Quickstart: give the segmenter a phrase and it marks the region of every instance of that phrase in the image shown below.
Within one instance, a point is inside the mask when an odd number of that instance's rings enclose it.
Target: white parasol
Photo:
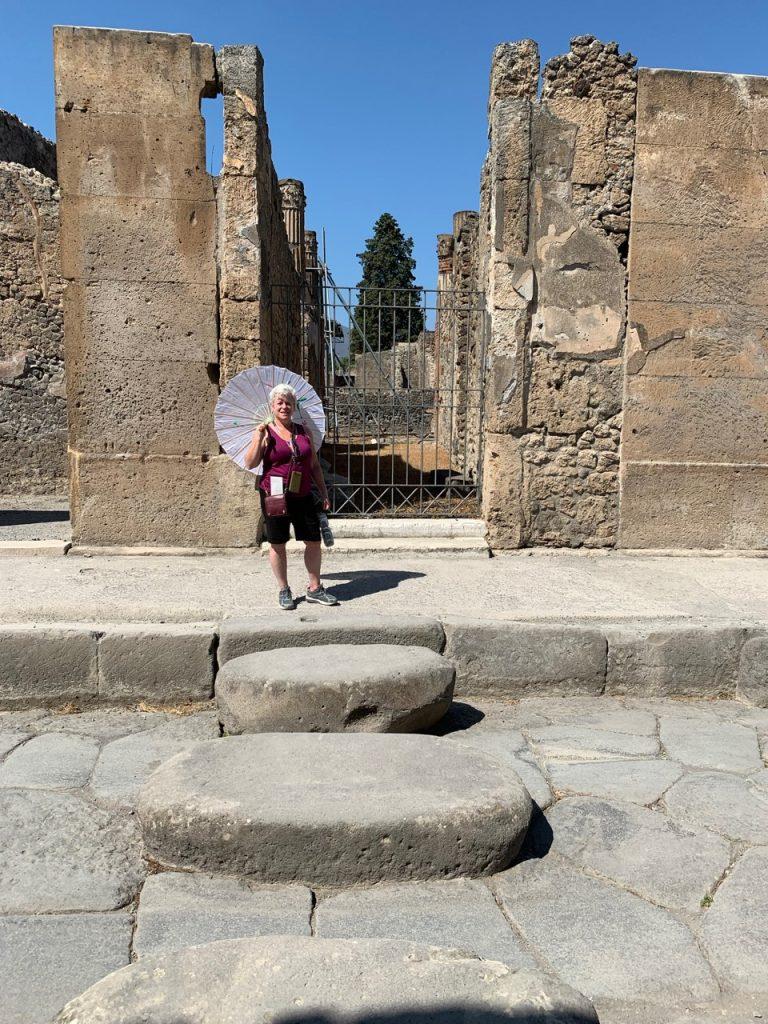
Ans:
[[[244,456],[252,441],[255,428],[270,417],[269,392],[279,383],[289,384],[297,394],[297,405],[292,420],[304,427],[316,450],[320,449],[325,433],[325,413],[319,396],[306,380],[294,372],[277,366],[252,367],[241,372],[229,381],[220,395],[215,408],[214,425],[221,446],[237,465],[246,470]],[[260,465],[248,471],[258,475],[261,469]]]

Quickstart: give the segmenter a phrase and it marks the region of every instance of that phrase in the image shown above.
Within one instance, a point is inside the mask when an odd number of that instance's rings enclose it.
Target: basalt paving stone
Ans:
[[[727,990],[739,993],[747,992],[768,994],[768,847],[746,851],[714,895],[713,903],[706,912],[702,932],[702,942],[716,973]]]
[[[443,950],[390,940],[354,940],[295,937],[270,937],[225,941],[149,957],[101,981],[68,1005],[57,1019],[57,1024],[134,1024],[145,1019],[160,1024],[272,1024],[281,1021],[322,1021],[328,1024],[362,1024],[374,1021],[431,1024],[453,1020],[492,1024],[531,1022],[537,1024],[598,1024],[591,1002],[568,986],[537,971],[513,969],[498,962],[473,959],[455,950]]]
[[[565,981],[594,999],[599,998],[679,1005],[682,999],[712,999],[718,995],[717,985],[689,929],[670,913],[608,882],[588,877],[551,854],[544,860],[527,860],[491,880],[491,884],[506,914],[534,950]]]
[[[76,735],[51,733],[35,737],[9,754],[0,768],[0,787],[15,787],[57,789],[70,789],[81,788],[86,785],[95,764],[99,751],[96,741]]]
[[[615,761],[601,762],[550,762],[548,769],[550,781],[556,792],[585,795],[646,805],[656,803],[667,789],[682,777],[684,769],[675,762],[664,760],[645,760]]]
[[[664,801],[670,817],[689,825],[705,827],[730,839],[759,845],[768,843],[768,796],[744,779],[737,776],[720,773],[692,773],[685,776],[666,793]]]
[[[647,757],[656,757],[659,752],[659,743],[654,736],[641,736],[572,724],[574,725],[556,725],[526,730],[526,735],[537,757],[547,760],[587,761]]]
[[[759,790],[768,793],[768,768],[763,768],[750,776],[748,781]]]
[[[29,739],[31,734],[22,732],[0,732],[0,760],[25,741]]]
[[[216,679],[215,691],[222,724],[228,734],[275,732],[410,732],[432,726],[446,713],[452,699],[455,671],[451,662],[428,648],[390,644],[340,644],[282,648],[230,659],[223,665]]]
[[[141,892],[133,948],[138,957],[219,940],[275,934],[310,934],[310,918],[312,907],[312,893],[304,886],[286,886],[256,889],[239,879],[187,873],[164,872],[148,877]]]
[[[656,716],[649,711],[638,708],[626,707],[614,698],[602,695],[597,697],[552,698],[523,698],[520,702],[521,710],[532,714],[539,713],[554,725],[572,725],[592,727],[611,732],[650,736],[655,735],[657,727]]]
[[[685,765],[696,768],[745,774],[758,770],[762,764],[757,736],[754,728],[728,722],[709,723],[662,716],[660,720],[660,739],[669,757]]]
[[[331,734],[291,733],[228,737],[197,746],[163,764],[144,785],[138,803],[147,851],[161,863],[253,877],[266,882],[293,882],[333,886],[493,873],[510,863],[521,845],[531,814],[531,799],[519,780],[494,759],[477,750],[430,736],[337,733]]]
[[[206,712],[195,716],[179,717],[165,723],[154,729],[126,736],[108,743],[102,750],[92,775],[91,790],[97,798],[111,805],[133,806],[139,790],[146,780],[159,765],[170,758],[200,741],[218,736],[219,730],[216,712]]]
[[[128,912],[54,915],[38,915],[0,917],[0,976],[3,980],[1,1019],[4,1024],[47,1024],[64,1004],[110,973],[128,964],[132,923]]]
[[[516,773],[528,790],[534,802],[543,810],[553,802],[553,795],[546,779],[538,767],[529,757],[525,740],[522,734],[515,730],[507,731],[484,730],[453,733],[447,738],[454,742],[463,744],[483,751],[493,757]]]
[[[39,913],[69,911],[112,910],[127,904],[135,895],[145,872],[138,824],[133,816],[115,815],[95,806],[78,795],[30,789],[0,790],[0,913]]]
[[[553,833],[552,851],[582,867],[608,878],[661,906],[695,913],[699,911],[702,898],[710,892],[730,862],[731,848],[727,841],[704,829],[692,830],[670,821],[660,812],[625,804],[615,804],[587,797],[571,797],[560,801],[546,814]]]
[[[170,722],[178,721],[180,717],[169,713],[119,709],[105,709],[66,714],[49,714],[33,723],[32,730],[37,733],[62,732],[88,736],[103,744],[129,735],[154,729]],[[190,715],[193,720],[198,715]]]
[[[318,903],[315,916],[315,934],[325,938],[394,938],[443,947],[453,947],[481,957],[499,961],[516,968],[537,966],[534,958],[526,951],[506,920],[486,885],[476,880],[457,879],[433,882],[385,883],[370,889],[355,889],[322,899]]]
[[[454,701],[443,719],[429,731],[437,735],[447,735],[457,731],[471,732],[508,730],[512,732],[529,726],[536,727],[547,726],[548,720],[538,712],[524,710],[522,703],[494,702],[466,698]]]

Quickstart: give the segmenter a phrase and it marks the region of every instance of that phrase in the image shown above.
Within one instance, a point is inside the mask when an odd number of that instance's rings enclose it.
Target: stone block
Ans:
[[[78,544],[134,546],[138,544],[193,547],[247,547],[256,545],[261,515],[253,476],[241,470],[225,455],[208,458],[197,456],[103,456],[74,453],[71,463],[73,539]]]
[[[682,719],[675,717],[665,718],[662,712],[660,719],[660,739],[668,756],[682,764],[696,769],[726,771],[746,775],[761,769],[763,765],[756,732],[754,728],[727,721],[709,722]]]
[[[758,463],[767,461],[766,444],[768,437],[768,395],[764,379],[733,378],[722,380],[709,378],[659,377],[647,374],[630,375],[626,381],[624,415],[627,426],[622,437],[622,458],[638,462],[661,460],[667,462]]]
[[[500,961],[514,968],[535,966],[535,961],[522,947],[520,941],[510,928],[487,886],[477,880],[457,879],[452,881],[391,883],[364,890],[356,889],[329,896],[318,901],[315,917],[316,934],[321,938],[371,939],[401,939],[436,947],[457,948],[480,957]]]
[[[135,819],[128,816],[119,817],[84,800],[81,795],[35,789],[0,789],[0,836],[4,855],[0,864],[0,913],[38,913],[112,910],[126,905],[135,897],[145,873],[140,834]]]
[[[99,745],[92,739],[80,736],[54,732],[34,737],[11,753],[0,766],[0,787],[43,789],[75,789],[84,787],[88,782],[99,752]]]
[[[98,281],[172,282],[216,285],[215,241],[216,237],[216,203],[206,200],[199,201],[101,196],[63,196],[60,207],[62,275],[66,278],[83,282]]]
[[[421,647],[440,653],[445,645],[445,635],[440,621],[417,615],[355,615],[332,620],[317,613],[299,612],[295,617],[271,616],[226,619],[220,624],[217,657],[220,668],[231,659],[254,653],[282,648],[333,644],[384,645],[398,644]]]
[[[492,143],[493,174],[496,182],[516,180],[528,182],[530,174],[531,111],[531,101],[527,98],[516,97],[512,96],[498,100],[493,106],[490,117],[490,132]]]
[[[102,373],[113,359],[132,360],[137,363],[179,362],[215,365],[218,361],[216,290],[215,284],[199,284],[111,281],[101,281],[88,284],[68,283],[65,290],[64,317],[68,363],[77,358],[103,361]]]
[[[548,761],[603,761],[642,757],[657,757],[660,750],[659,743],[655,736],[639,736],[607,729],[571,724],[572,725],[530,726],[528,733],[528,739],[537,757]]]
[[[758,549],[768,547],[768,466],[687,464],[659,462],[639,463],[624,460],[621,471],[621,498],[620,547],[653,549],[708,548]]]
[[[446,655],[455,663],[457,673],[456,692],[464,695],[518,698],[531,690],[552,695],[599,694],[604,690],[607,642],[601,630],[565,625],[561,623],[545,624],[501,621],[494,623],[479,621],[446,622]]]
[[[237,356],[230,355],[230,362],[235,358],[242,369],[259,364],[257,357],[259,350],[262,328],[265,312],[261,303],[256,300],[248,300],[240,301],[223,298],[220,303],[220,330],[222,341],[237,351]],[[233,339],[249,343],[249,347],[232,345]],[[247,363],[247,357],[253,360]]]
[[[190,115],[199,113],[200,97],[215,95],[216,74],[213,47],[195,43],[190,35],[95,28],[56,26],[54,32],[55,95],[57,110],[76,110],[93,114],[132,113],[150,116],[169,110]]]
[[[672,626],[660,628],[607,628],[608,642],[606,693],[645,696],[732,697],[735,693],[740,652],[746,635],[745,630],[735,627]]]
[[[763,844],[768,830],[768,794],[739,776],[717,772],[708,773],[697,772],[686,775],[665,794],[664,800],[667,811],[671,818],[689,826],[707,828],[737,843]]]
[[[0,706],[11,708],[95,700],[98,691],[97,672],[97,654],[98,632],[87,627],[0,625]]]
[[[127,624],[123,626],[107,627],[100,641],[99,654],[99,692],[101,700],[120,702],[145,701],[153,705],[208,700],[213,694],[214,633],[211,627],[190,625],[156,624]]]
[[[657,802],[666,790],[682,776],[683,768],[675,762],[664,760],[612,760],[579,763],[561,762],[550,762],[546,768],[552,785],[559,794],[577,794],[650,806]]]
[[[758,94],[765,89],[764,79],[751,79],[747,76],[658,69],[640,68],[638,72],[636,127],[638,145],[668,146],[672,148],[751,150],[760,148],[759,140],[765,136],[766,114],[760,111]]]
[[[4,978],[3,1007],[3,1024],[42,1024],[53,1019],[62,1006],[108,974],[128,964],[132,925],[130,913],[100,914],[7,916],[0,918],[0,972]]]
[[[532,802],[521,782],[487,754],[434,737],[421,735],[276,733],[231,737],[204,742],[160,765],[141,790],[138,806],[147,852],[163,864],[245,876],[267,883],[297,882],[315,887],[490,874],[512,863],[528,827]]]
[[[739,699],[748,701],[759,707],[768,707],[768,637],[760,636],[748,639],[742,649],[738,672],[736,694]]]
[[[224,114],[224,153],[220,180],[223,184],[229,178],[239,176],[250,179],[256,178],[261,169],[261,155],[265,146],[269,144],[266,132],[266,115],[258,99],[243,89],[238,88],[236,94],[224,96],[223,104]]]
[[[630,304],[629,321],[638,336],[635,350],[628,359],[627,370],[628,374],[647,374],[659,377],[682,377],[725,380],[735,379],[764,380],[768,375],[768,355],[764,336],[765,308],[759,306],[662,302],[635,300]]]
[[[520,439],[512,435],[488,432],[484,438],[483,460],[482,515],[488,527],[488,543],[492,549],[517,548],[523,545],[525,523],[522,503],[514,498],[522,493],[523,471]],[[458,669],[461,687],[462,670]]]
[[[546,102],[548,109],[562,120],[578,125],[576,136],[571,177],[571,181],[576,184],[591,185],[604,184],[607,176],[606,139],[608,124],[608,117],[605,104],[599,99],[557,94],[548,98]]]
[[[74,110],[68,112],[62,109],[57,111],[57,136],[60,141],[58,180],[64,196],[119,196],[213,201],[214,197],[213,178],[206,172],[205,123],[199,112],[191,113],[185,117],[174,116],[172,107],[166,114],[160,108],[151,115],[118,113],[96,114]]]
[[[247,655],[227,661],[216,678],[216,695],[221,721],[227,734],[282,732],[411,732],[428,728],[441,719],[451,704],[455,672],[450,662],[427,648],[389,644],[342,644],[284,648]]]
[[[564,984],[538,971],[512,969],[497,962],[475,959],[453,949],[443,950],[390,940],[321,939],[299,936],[231,940],[148,957],[113,978],[105,979],[66,1006],[59,1023],[97,1024],[101,1020],[153,1019],[160,1005],[167,1020],[195,1024],[224,1024],[228,1020],[247,1021],[255,1017],[263,1024],[273,1024],[296,1016],[297,1008],[309,1004],[330,1024],[340,1024],[344,1021],[400,1018],[406,1013],[429,1022],[456,1015],[465,1020],[483,1015],[501,1023],[538,1019],[543,1024],[597,1024],[597,1015],[588,1000]]]
[[[303,886],[256,888],[241,880],[198,874],[164,872],[148,877],[142,889],[133,948],[139,959],[148,955],[215,941],[267,935],[310,935],[311,892]]]
[[[260,205],[259,186],[255,178],[237,175],[223,177],[220,183],[217,196],[219,212],[219,251],[220,291],[223,298],[239,301],[261,301],[265,306],[270,297],[262,294],[265,282],[268,233],[260,218]]]

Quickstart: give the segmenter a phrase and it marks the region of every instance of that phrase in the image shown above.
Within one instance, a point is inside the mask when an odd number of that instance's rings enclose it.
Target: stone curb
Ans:
[[[654,623],[633,625],[622,622],[536,622],[493,620],[437,620],[412,616],[364,616],[331,618],[307,613],[289,620],[270,617],[225,620],[218,626],[203,623],[59,624],[0,624],[0,709],[42,706],[149,703],[160,706],[207,700],[213,696],[216,670],[234,656],[283,647],[346,643],[367,644],[396,643],[423,646],[445,654],[456,665],[456,696],[516,699],[533,694],[560,696],[611,694],[644,697],[738,698],[762,707],[768,706],[768,626],[720,623]]]

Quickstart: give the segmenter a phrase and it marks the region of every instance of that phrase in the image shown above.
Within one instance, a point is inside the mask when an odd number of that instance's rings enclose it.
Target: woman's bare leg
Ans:
[[[270,565],[281,590],[288,588],[287,573],[287,553],[285,544],[271,544],[269,554]]]
[[[320,578],[322,555],[320,541],[315,542],[305,542],[304,560],[309,578],[309,590],[315,590],[321,585]]]

